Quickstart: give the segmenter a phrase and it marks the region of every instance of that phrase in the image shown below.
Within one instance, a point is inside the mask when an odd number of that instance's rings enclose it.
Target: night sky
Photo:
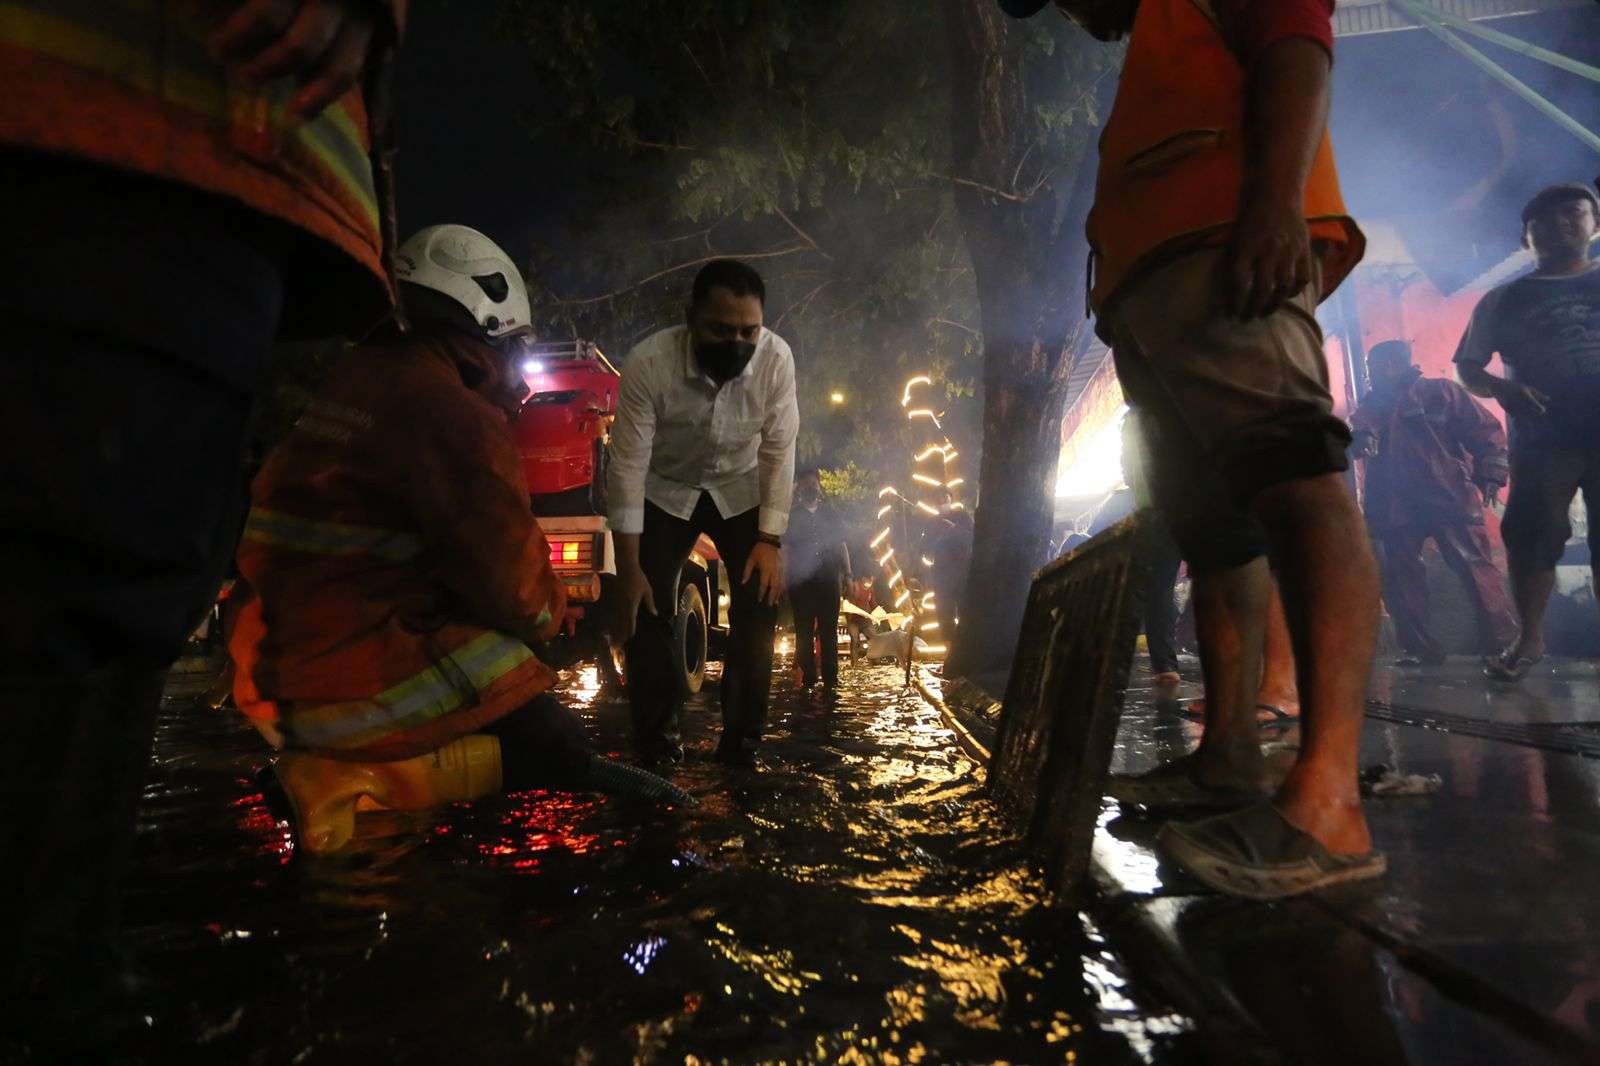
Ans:
[[[1594,178],[1600,167],[1592,152],[1433,39],[1419,31],[1340,39],[1336,66],[1333,129],[1346,196],[1357,215],[1435,216],[1441,201],[1455,206],[1449,227],[1420,227],[1410,234],[1418,252],[1447,289],[1486,268],[1517,246],[1516,212],[1529,193],[1548,181]],[[531,45],[499,34],[493,0],[414,0],[399,75],[399,207],[401,236],[432,223],[452,221],[479,227],[524,262],[532,240],[553,235],[555,220],[581,197],[585,166],[580,156],[538,134],[538,117],[560,103],[543,98],[527,68]],[[1600,64],[1600,7],[1585,7],[1497,21],[1495,27]],[[1600,128],[1600,96],[1586,80],[1487,45],[1478,46],[1592,128]],[[1491,130],[1485,106],[1491,100],[1514,127],[1514,142]],[[1491,171],[1497,172],[1488,187],[1467,191]]]
[[[413,0],[398,76],[398,207],[401,238],[424,226],[448,221],[479,228],[524,262],[529,244],[561,210],[583,172],[566,153],[537,141],[536,116],[549,105],[539,98],[536,81],[526,73],[529,46],[496,35],[496,4],[488,0]]]

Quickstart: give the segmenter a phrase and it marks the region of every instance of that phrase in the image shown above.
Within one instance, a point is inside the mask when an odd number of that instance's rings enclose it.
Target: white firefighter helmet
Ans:
[[[396,254],[396,278],[444,294],[465,308],[491,339],[529,331],[531,315],[526,287],[520,272],[503,250],[485,235],[464,225],[444,224],[423,228],[403,243]]]

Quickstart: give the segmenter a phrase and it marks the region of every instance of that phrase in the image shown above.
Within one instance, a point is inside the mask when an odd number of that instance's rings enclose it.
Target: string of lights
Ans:
[[[942,506],[954,511],[965,509],[957,491],[966,482],[955,473],[956,448],[945,433],[936,410],[918,403],[919,391],[932,388],[932,377],[923,373],[909,378],[902,390],[901,405],[907,420],[924,437],[915,450],[910,478],[912,497],[904,496],[893,483],[880,488],[877,518],[882,524],[869,546],[885,578],[893,609],[912,615],[912,640],[923,639],[928,653],[945,653],[946,643],[935,612],[935,591],[919,587],[920,596],[912,590],[906,571],[910,567],[898,561],[894,541],[896,507],[939,518]],[[915,560],[924,575],[933,568],[936,561],[920,555]],[[901,532],[910,540],[902,520]]]

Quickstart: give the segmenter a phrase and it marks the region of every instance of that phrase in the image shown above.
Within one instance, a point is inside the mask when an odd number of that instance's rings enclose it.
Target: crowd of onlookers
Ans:
[[[1360,501],[1383,575],[1383,599],[1403,666],[1442,665],[1455,644],[1436,634],[1430,610],[1429,546],[1463,585],[1488,677],[1516,681],[1536,665],[1547,649],[1545,622],[1559,562],[1583,562],[1584,548],[1572,546],[1571,507],[1582,490],[1591,574],[1600,494],[1600,335],[1600,272],[1589,256],[1600,214],[1596,191],[1578,182],[1546,188],[1528,203],[1521,218],[1536,269],[1487,293],[1478,306],[1455,357],[1457,380],[1428,376],[1414,363],[1410,343],[1397,339],[1374,344],[1366,353],[1368,389],[1350,419],[1353,457],[1360,464]],[[1175,685],[1177,675],[1171,590],[1177,575],[1177,552],[1169,538],[1158,537],[1149,554],[1155,591],[1146,625],[1153,673]],[[1135,413],[1124,435],[1125,477],[1135,498],[1143,484]],[[1593,647],[1598,630],[1592,613],[1565,636],[1567,646],[1580,652]],[[1497,355],[1506,374],[1494,375],[1485,368]]]

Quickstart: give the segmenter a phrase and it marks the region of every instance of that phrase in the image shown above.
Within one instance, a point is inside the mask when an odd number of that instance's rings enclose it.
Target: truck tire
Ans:
[[[698,693],[702,688],[705,674],[707,650],[707,618],[704,600],[698,587],[691,583],[683,586],[679,593],[677,610],[672,622],[672,645],[683,691],[691,694]]]

